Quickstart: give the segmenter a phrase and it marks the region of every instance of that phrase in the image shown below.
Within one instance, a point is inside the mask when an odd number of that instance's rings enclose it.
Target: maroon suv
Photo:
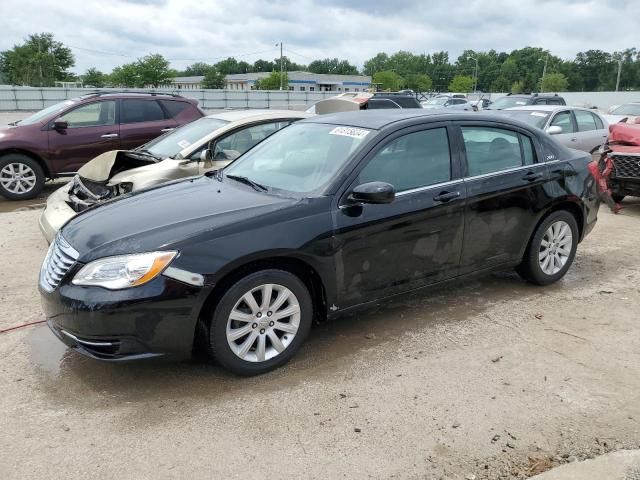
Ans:
[[[110,150],[134,148],[174,128],[190,122],[204,115],[197,105],[197,101],[170,94],[124,93],[95,92],[75,99],[67,100],[44,109],[25,119],[0,128],[0,194],[13,200],[33,198],[40,192],[46,179],[74,174],[83,164],[100,154]]]

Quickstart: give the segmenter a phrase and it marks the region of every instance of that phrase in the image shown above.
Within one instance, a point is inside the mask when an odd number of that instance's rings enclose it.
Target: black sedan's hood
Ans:
[[[136,193],[124,198],[107,203],[78,215],[62,228],[61,233],[65,240],[80,253],[80,261],[85,262],[104,256],[179,248],[180,243],[192,237],[206,233],[214,236],[218,231],[222,235],[225,227],[241,224],[243,220],[278,211],[298,203],[297,199],[281,197],[253,190],[249,187],[228,179],[220,181],[215,178],[205,176],[190,179]]]

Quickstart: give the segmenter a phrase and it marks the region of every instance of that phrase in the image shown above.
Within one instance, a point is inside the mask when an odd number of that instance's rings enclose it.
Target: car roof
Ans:
[[[207,118],[212,118],[231,122],[252,121],[285,118],[306,118],[314,115],[303,111],[283,110],[257,109],[253,109],[251,110],[238,110],[218,112],[207,116]]]
[[[526,105],[528,106],[523,106],[511,107],[504,110],[513,110],[536,111],[545,111],[552,112],[560,110],[568,110],[566,109],[575,110],[581,110],[594,112],[591,109],[574,106],[562,105]]]
[[[464,120],[477,120],[493,122],[499,122],[516,124],[531,129],[526,124],[503,117],[498,118],[495,114],[485,114],[474,112],[463,112],[450,109],[381,109],[379,110],[370,110],[346,112],[316,116],[301,121],[301,123],[315,123],[343,125],[378,130],[394,123],[412,119],[423,118],[433,121]]]

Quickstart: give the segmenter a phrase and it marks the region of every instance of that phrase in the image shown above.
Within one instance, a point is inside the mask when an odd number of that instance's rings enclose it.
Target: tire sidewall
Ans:
[[[0,171],[7,165],[13,163],[21,163],[26,165],[33,170],[36,176],[36,182],[33,188],[28,192],[22,194],[18,194],[7,191],[0,183],[0,195],[1,195],[10,200],[26,200],[36,197],[42,190],[45,181],[43,169],[37,161],[27,156],[20,154],[8,154],[0,157]]]
[[[529,270],[535,282],[541,285],[547,285],[556,282],[564,276],[571,266],[576,255],[579,237],[579,233],[577,223],[574,216],[565,210],[552,213],[539,225],[533,237],[531,242],[528,261],[529,265]],[[539,253],[542,240],[546,232],[552,224],[559,221],[563,221],[569,225],[572,235],[572,244],[570,254],[565,264],[561,270],[552,276],[545,273],[539,263]]]
[[[298,350],[306,338],[311,327],[313,316],[313,305],[307,286],[294,274],[281,270],[271,269],[252,273],[239,280],[225,292],[215,309],[209,328],[209,337],[210,351],[215,360],[228,370],[239,375],[250,376],[268,372],[286,363]],[[262,362],[250,362],[240,359],[231,349],[227,341],[226,334],[227,323],[230,312],[242,295],[248,291],[265,283],[272,283],[281,285],[291,290],[298,300],[301,311],[299,328],[295,337],[284,352],[269,360]]]

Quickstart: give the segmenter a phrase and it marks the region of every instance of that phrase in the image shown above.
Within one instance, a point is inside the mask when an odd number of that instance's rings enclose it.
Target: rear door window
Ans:
[[[175,118],[179,114],[190,106],[190,104],[186,102],[180,101],[164,100],[160,100],[160,102],[164,108],[171,118]]]
[[[596,122],[596,117],[590,112],[582,110],[575,110],[574,113],[578,129],[579,132],[590,131],[595,130],[599,128]]]
[[[123,99],[122,104],[121,123],[125,124],[132,123],[148,122],[164,120],[165,116],[164,112],[156,100],[152,100]]]
[[[361,172],[359,176],[359,183],[379,181],[390,183],[399,192],[445,182],[451,180],[451,165],[449,144],[447,130],[443,127],[410,133],[392,140],[377,153],[368,163]]]
[[[468,170],[468,176],[477,176],[535,163],[535,152],[530,138],[517,132],[501,128],[485,127],[461,127],[462,131],[466,154]]]

